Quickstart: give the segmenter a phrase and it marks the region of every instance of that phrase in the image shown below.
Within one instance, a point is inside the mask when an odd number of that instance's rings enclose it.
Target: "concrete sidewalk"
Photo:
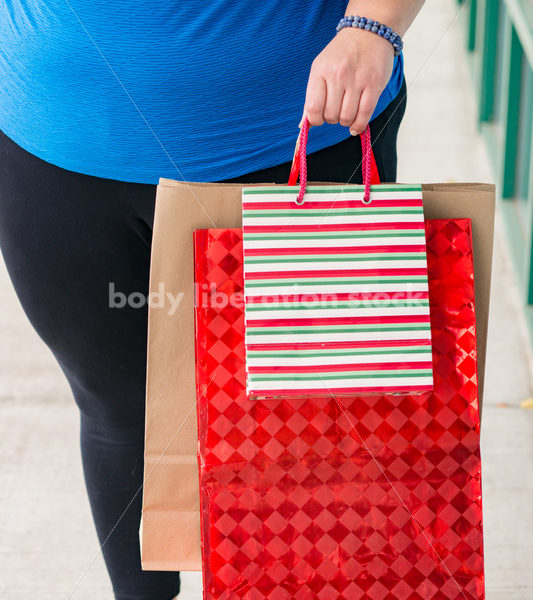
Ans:
[[[43,600],[111,600],[112,594],[94,532],[82,478],[78,440],[78,418],[69,389],[51,355],[29,326],[18,304],[2,263],[0,269],[0,503],[3,520],[0,541],[0,599],[21,600],[33,597]],[[496,241],[485,404],[483,413],[482,442],[487,594],[488,600],[530,600],[533,596],[533,572],[529,564],[533,524],[530,499],[533,493],[533,412],[520,408],[518,402],[531,395],[530,362],[524,337],[517,292],[505,243],[498,223]],[[460,21],[453,21],[459,6],[453,0],[430,0],[406,38],[406,58],[409,102],[399,141],[399,182],[493,181],[484,147],[475,129],[474,102],[463,50]],[[182,596],[186,600],[201,599],[201,577],[196,574],[184,574]]]

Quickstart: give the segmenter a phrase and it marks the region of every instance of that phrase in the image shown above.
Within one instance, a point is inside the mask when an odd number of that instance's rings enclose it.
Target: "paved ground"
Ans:
[[[67,386],[51,356],[29,326],[18,305],[7,276],[0,265],[0,507],[2,518],[0,545],[0,598],[19,600],[35,597],[44,600],[107,600],[113,598],[93,530],[80,469],[77,416]],[[530,363],[523,337],[518,298],[503,237],[498,229],[496,242],[488,362],[482,439],[487,590],[487,600],[525,600],[533,597],[533,574],[529,562],[533,525],[530,497],[533,493],[533,412],[519,408],[519,402],[531,394]],[[462,50],[460,22],[451,25],[458,4],[450,0],[430,0],[406,40],[409,89],[409,104],[399,143],[399,181],[492,181],[483,147],[475,129],[469,77]],[[200,574],[185,574],[182,598],[189,600],[201,598]],[[440,35],[443,40],[433,49]]]

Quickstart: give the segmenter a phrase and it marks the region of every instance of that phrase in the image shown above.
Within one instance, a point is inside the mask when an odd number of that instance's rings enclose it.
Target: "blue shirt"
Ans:
[[[180,0],[3,0],[0,7],[0,129],[22,147],[47,162],[80,173],[130,182],[157,184],[159,177],[192,181],[218,181],[292,160],[311,62],[335,35],[335,26],[344,13],[347,0],[315,0],[303,3],[295,0]],[[346,126],[325,124],[310,130],[308,152],[313,152],[339,142],[350,135]],[[392,78],[380,98],[373,117],[377,116],[396,96],[403,80],[403,58],[395,59]]]

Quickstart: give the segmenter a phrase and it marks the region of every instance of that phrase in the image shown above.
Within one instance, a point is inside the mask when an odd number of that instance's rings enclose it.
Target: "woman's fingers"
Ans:
[[[394,64],[394,55],[389,44],[377,36],[351,28],[344,28],[338,33],[315,59],[311,67],[307,87],[304,114],[308,117],[310,125],[320,126],[326,121],[333,124],[338,123],[345,127],[349,127],[352,134],[357,135],[366,127],[375,109],[379,96],[390,79]]]
[[[339,122],[343,127],[349,127],[353,122],[355,120],[358,108],[360,96],[360,90],[355,88],[345,90],[340,111]]]
[[[342,126],[349,127],[351,135],[357,135],[365,129],[375,109],[380,93],[379,88],[371,83],[363,88],[359,87],[353,76],[343,75],[338,69],[324,75],[321,70],[312,68],[308,82],[304,110],[304,114],[308,118],[310,125],[320,126],[325,122],[332,124],[340,123]]]
[[[344,126],[349,127],[356,117],[359,102],[360,90],[355,88],[347,89],[333,81],[329,81],[317,75],[310,77],[308,84],[306,99],[304,107],[304,117],[306,114],[311,125],[321,126],[324,122],[332,124],[339,123]],[[298,126],[301,127],[303,117]]]
[[[360,97],[356,116],[349,126],[351,135],[358,135],[366,128],[375,109],[379,97],[379,93],[370,88],[365,88],[362,92]]]
[[[304,105],[304,113],[308,118],[310,125],[321,126],[324,122],[324,111],[326,99],[326,81],[312,70],[308,81],[305,104]]]
[[[340,112],[345,90],[337,81],[326,80],[326,98],[324,110],[324,119],[327,123],[334,124],[339,122]]]

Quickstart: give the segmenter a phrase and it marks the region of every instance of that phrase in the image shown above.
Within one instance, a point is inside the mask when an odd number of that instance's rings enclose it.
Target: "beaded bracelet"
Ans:
[[[390,28],[370,18],[350,15],[341,18],[336,28],[337,32],[346,27],[354,27],[367,30],[378,35],[391,43],[394,48],[394,55],[397,56],[402,52],[403,46],[403,42],[400,36]]]

